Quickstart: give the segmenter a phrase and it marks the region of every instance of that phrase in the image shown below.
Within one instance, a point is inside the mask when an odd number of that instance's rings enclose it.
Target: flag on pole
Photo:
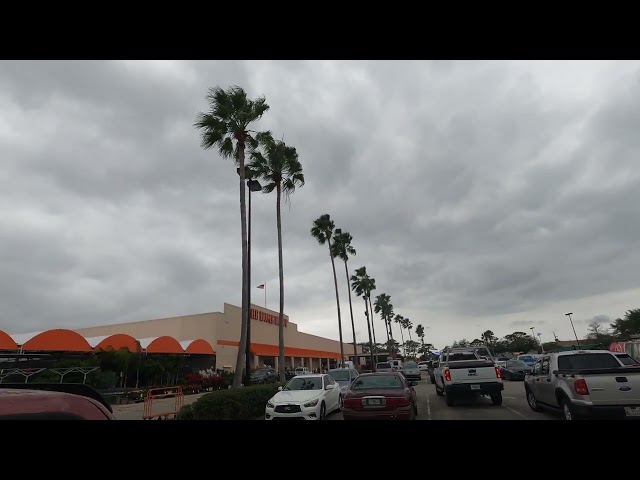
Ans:
[[[265,288],[265,284],[262,284],[256,287],[259,289],[263,289]]]

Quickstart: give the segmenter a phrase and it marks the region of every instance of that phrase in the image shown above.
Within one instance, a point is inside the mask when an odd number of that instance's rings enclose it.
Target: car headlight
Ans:
[[[344,391],[348,390],[348,385],[345,385],[341,387],[341,390]]]
[[[267,407],[270,408],[275,408],[274,404],[269,400],[267,403]]]
[[[315,407],[318,403],[318,399],[311,401],[304,404],[305,409],[306,408]]]

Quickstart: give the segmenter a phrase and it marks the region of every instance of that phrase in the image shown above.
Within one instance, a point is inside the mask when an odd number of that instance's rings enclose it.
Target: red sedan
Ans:
[[[379,373],[360,374],[343,397],[343,420],[372,420],[376,419],[383,420],[414,420],[418,413],[416,393],[413,387],[418,383],[413,381],[407,381],[404,376],[397,372]]]

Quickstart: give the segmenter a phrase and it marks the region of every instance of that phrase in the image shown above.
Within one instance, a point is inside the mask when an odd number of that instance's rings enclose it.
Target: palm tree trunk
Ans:
[[[248,266],[247,222],[246,201],[245,160],[244,149],[245,151],[244,139],[239,139],[237,147],[238,157],[239,175],[241,226],[242,256],[242,306],[240,338],[232,386],[234,389],[241,386],[243,374],[243,367],[245,364],[245,356],[247,329],[249,306],[247,302],[248,298],[248,284],[247,280]]]
[[[372,307],[370,295],[368,297],[369,306],[369,310],[371,313],[371,326],[373,335],[374,349],[376,363],[378,362],[377,347],[377,342],[375,334],[375,328],[373,314],[373,307]]]
[[[352,328],[353,339],[354,355],[354,365],[357,366],[360,364],[358,359],[356,338],[355,325],[353,313],[351,291],[351,287],[347,261],[345,261],[345,271],[347,280],[347,284],[349,303],[351,320]]]
[[[406,355],[406,350],[404,338],[403,333],[403,329],[401,325],[400,328],[402,342],[402,346],[405,357]]]
[[[276,187],[277,199],[277,224],[278,246],[279,274],[279,325],[279,363],[278,363],[280,378],[282,382],[286,378],[285,373],[285,355],[284,332],[284,291],[283,256],[282,237],[281,214],[281,183],[279,182]]]
[[[344,354],[343,339],[341,321],[341,315],[338,289],[337,278],[334,259],[333,255],[331,253],[331,243],[330,238],[328,242],[330,256],[333,272],[336,297],[337,306],[338,322],[339,331],[340,351],[341,358],[340,361],[340,366],[344,368]]]
[[[365,295],[364,299],[365,305],[365,313],[367,321],[368,332],[370,348],[370,355],[371,361],[372,367],[371,365],[372,372],[375,372],[375,366],[376,364],[374,358],[373,342],[372,337],[371,328],[370,324],[369,305],[367,301],[367,297]]]
[[[409,334],[410,338],[411,342],[412,341],[411,330],[412,329],[408,329]]]
[[[389,332],[390,339],[393,340],[394,340],[392,328],[392,318],[387,318],[387,324]]]

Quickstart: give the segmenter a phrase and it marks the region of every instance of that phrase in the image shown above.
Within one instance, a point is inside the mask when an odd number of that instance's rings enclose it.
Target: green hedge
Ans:
[[[266,403],[271,397],[277,393],[279,384],[269,384],[265,385],[257,385],[217,391],[204,395],[192,404],[183,406],[178,415],[177,420],[253,420],[264,415]]]

